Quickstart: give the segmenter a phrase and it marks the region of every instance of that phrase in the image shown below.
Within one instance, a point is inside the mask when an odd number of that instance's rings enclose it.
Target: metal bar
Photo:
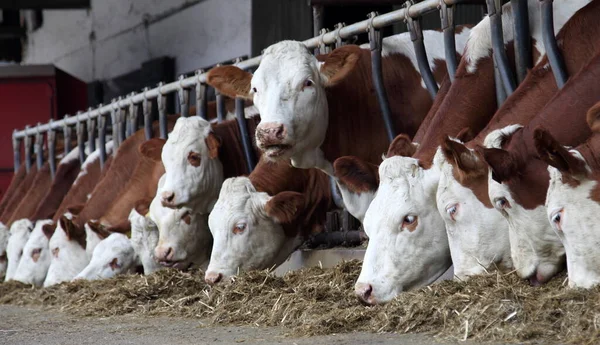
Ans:
[[[206,120],[208,120],[207,107],[207,85],[201,81],[201,76],[205,72],[202,70],[196,70],[196,77],[197,78],[196,85],[196,111],[197,115]]]
[[[159,115],[159,122],[160,138],[163,139],[167,139],[168,135],[167,131],[167,126],[166,103],[166,95],[161,94],[157,99],[157,104]],[[163,82],[159,83],[159,90],[161,86],[164,83],[161,83]]]
[[[126,112],[125,108],[120,108],[118,109],[117,114],[117,133],[119,137],[119,143],[121,144],[125,141],[126,137]]]
[[[118,114],[119,108],[116,99],[112,99],[111,105],[112,109],[111,114],[111,122],[112,136],[113,144],[116,150],[120,145],[120,144],[118,132]]]
[[[226,115],[225,103],[225,99],[223,95],[217,90],[215,90],[216,99],[217,113],[217,119],[218,123],[225,121]]]
[[[497,64],[494,59],[493,63],[494,69],[494,77],[496,96],[497,102],[497,106],[498,108],[503,104],[507,97],[506,93],[504,89],[504,86],[502,82],[500,73]]]
[[[56,132],[55,130],[51,130],[47,132],[48,159],[52,178],[53,180],[56,174]],[[52,123],[52,119],[50,123],[51,125]]]
[[[90,154],[96,150],[96,122],[93,118],[89,117],[88,117],[87,121],[87,125],[86,127],[88,134],[88,151]],[[87,113],[90,114],[92,113],[92,109],[90,106]]]
[[[35,136],[35,141],[34,146],[36,157],[36,164],[39,172],[43,165],[43,142],[44,138],[42,132],[38,132]]]
[[[20,151],[21,140],[15,136],[13,133],[12,142],[13,146],[14,162],[14,171],[16,174],[20,167],[21,163],[21,149]],[[17,131],[13,131],[14,134]]]
[[[244,100],[240,98],[235,98],[235,106],[236,116],[240,131],[242,140],[242,144],[246,160],[246,164],[248,169],[248,173],[252,172],[256,165],[256,160],[254,151],[252,145],[252,140],[249,134],[248,128],[245,116],[244,107]]]
[[[129,107],[128,121],[126,122],[128,123],[127,128],[126,137],[129,137],[134,134],[137,130],[138,120],[139,108],[139,104],[133,103],[135,102],[130,102]]]
[[[152,101],[146,97],[146,93],[148,90],[148,88],[144,88],[143,91],[144,98],[142,102],[142,107],[144,119],[145,137],[147,141],[153,137],[152,122]]]
[[[323,17],[324,7],[321,5],[314,5],[313,7],[312,5],[313,21],[313,36],[319,36],[320,31],[323,27],[324,18]],[[313,53],[316,55],[320,54],[319,53],[319,48],[317,47],[312,47],[314,48]]]
[[[353,230],[349,231],[340,231],[324,232],[317,234],[311,238],[310,238],[306,245],[310,248],[315,248],[321,246],[331,247],[342,246],[355,246],[359,245],[364,241],[368,239],[367,235],[362,231]]]
[[[178,90],[179,102],[181,114],[182,117],[188,117],[189,115],[189,108],[190,88],[186,88],[181,85],[180,86]],[[180,85],[185,78],[185,76],[184,75],[180,75],[179,79]]]
[[[77,140],[79,152],[79,156],[80,164],[84,163],[86,157],[85,152],[85,136],[84,123],[85,122],[81,121],[76,124],[76,130]],[[75,116],[78,118],[80,117],[80,113],[79,113]]]
[[[32,141],[32,137],[28,135],[24,138],[25,152],[25,159],[26,169],[27,173],[29,173],[31,169],[32,163],[33,148]],[[26,130],[30,129],[30,127],[26,125]]]
[[[71,149],[71,138],[72,130],[70,126],[69,125],[69,120],[70,120],[68,115],[65,115],[63,121],[62,125],[63,129],[64,145],[64,150],[65,156]],[[75,125],[76,121],[72,123]]]
[[[490,21],[493,53],[493,57],[497,62],[504,89],[509,96],[516,89],[516,85],[513,74],[510,68],[508,58],[504,46],[502,24],[502,10],[497,0],[486,0]]]
[[[104,170],[105,165],[107,157],[106,150],[106,135],[107,123],[106,118],[103,114],[97,117],[98,123],[98,139],[99,143],[98,147],[100,155],[100,165],[102,170]],[[103,106],[99,105],[99,108]]]
[[[443,0],[440,0],[440,6],[441,28],[443,32],[445,55],[447,71],[451,82],[455,81],[454,80],[458,64],[456,53],[455,34],[454,11],[455,10],[454,6],[447,6]]]
[[[341,39],[347,39],[359,34],[364,33],[371,24],[376,30],[405,20],[406,14],[414,18],[439,9],[439,0],[426,0],[410,6],[409,10],[404,8],[377,16],[373,20],[369,19],[346,26],[341,29],[337,33]],[[161,95],[165,95],[171,93],[176,92],[179,86],[190,87],[195,87],[198,81],[203,83],[206,82],[206,73],[186,78],[181,81],[177,81],[166,84],[161,84],[157,87],[135,95],[131,98],[126,98],[118,102],[119,106],[124,107],[128,105],[130,101],[137,103],[141,103],[145,97],[149,99],[154,99]],[[310,49],[317,47],[321,41],[326,44],[334,44],[336,40],[336,31],[320,36],[314,37],[302,42]],[[241,62],[235,65],[242,69],[249,69],[258,66],[261,60],[262,56],[258,56]],[[101,115],[107,115],[111,113],[112,105],[105,105],[95,111],[94,117]],[[15,132],[16,138],[23,138],[28,135],[34,135],[35,131],[31,128]],[[56,121],[56,126],[73,125],[77,122],[73,117],[65,120]],[[469,2],[469,0],[443,0],[448,5]],[[46,132],[50,129],[47,123],[36,129],[42,132]]]
[[[413,19],[408,16],[406,23],[411,36],[420,73],[428,91],[433,99],[436,95],[438,91],[438,86],[430,67],[429,64],[423,38],[423,34],[421,26],[420,19]],[[407,1],[407,6],[412,6],[411,1]]]
[[[317,53],[314,55],[323,54],[327,54],[331,53],[331,49],[329,45],[324,42],[323,39],[324,35],[328,33],[330,31],[326,28],[322,28],[319,33],[320,39],[319,45],[316,51]]]
[[[345,23],[341,22],[343,23],[339,23],[335,24],[334,28],[336,29],[334,30],[335,36],[335,40],[334,44],[335,48],[338,48],[345,45],[346,44],[344,40],[343,40],[340,35],[340,31],[344,26],[345,28]]]
[[[517,78],[518,83],[521,83],[525,78],[527,74],[527,70],[533,67],[533,59],[531,49],[531,42],[529,24],[527,0],[511,0],[511,6],[513,14],[513,23],[515,35],[514,36],[515,58]]]
[[[542,35],[544,47],[557,84],[558,88],[562,88],[568,79],[568,75],[565,64],[557,44],[553,24],[553,0],[540,0],[542,28]]]
[[[373,85],[375,89],[385,125],[388,138],[390,142],[395,138],[396,134],[393,123],[387,95],[383,81],[382,68],[382,59],[381,55],[382,45],[382,39],[380,31],[371,26],[368,31],[370,45],[371,57],[372,75]],[[372,21],[378,16],[374,11],[369,14]]]

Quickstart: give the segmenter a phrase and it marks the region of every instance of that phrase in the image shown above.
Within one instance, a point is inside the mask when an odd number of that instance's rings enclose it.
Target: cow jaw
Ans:
[[[49,242],[49,246],[51,254],[51,260],[47,275],[43,285],[45,287],[53,285],[65,281],[70,281],[88,265],[89,259],[84,248],[76,240],[69,240],[65,232],[60,223],[59,223],[54,233]]]
[[[401,292],[431,283],[445,272],[451,265],[451,261],[446,230],[434,202],[440,172],[435,167],[424,169],[419,167],[417,159],[406,157],[393,157],[385,160],[379,168],[380,184],[376,195],[365,215],[364,226],[369,240],[361,272],[356,285],[357,295],[362,286],[370,286],[368,296],[359,296],[367,303],[371,304],[387,302]]]
[[[47,224],[52,224],[52,220],[43,220],[36,222],[34,229],[31,233],[23,249],[23,256],[22,256],[13,279],[21,282],[41,287],[46,277],[50,263],[49,241],[42,228]]]
[[[127,236],[119,233],[113,233],[105,239],[99,242],[93,251],[92,257],[89,263],[74,279],[84,279],[88,280],[107,279],[120,274],[134,273],[137,259],[133,248]]]
[[[23,253],[23,249],[26,244],[33,229],[33,223],[27,219],[22,219],[14,222],[13,223],[10,228],[10,235],[7,246],[6,253],[8,262],[5,280],[6,281],[13,279],[16,272]]]

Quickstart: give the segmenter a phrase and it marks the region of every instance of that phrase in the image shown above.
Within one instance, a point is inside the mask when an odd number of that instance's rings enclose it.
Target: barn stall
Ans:
[[[528,341],[594,343],[599,335],[596,326],[597,312],[589,307],[596,305],[597,289],[581,290],[566,287],[567,275],[560,275],[542,287],[532,287],[513,272],[493,271],[465,281],[446,281],[403,293],[385,306],[365,307],[358,303],[353,291],[368,240],[360,223],[344,210],[327,213],[326,231],[313,236],[285,262],[273,271],[253,271],[242,273],[230,284],[212,285],[203,281],[203,272],[193,271],[161,270],[148,276],[126,275],[99,281],[76,281],[39,289],[15,282],[5,282],[0,287],[2,303],[56,307],[83,316],[111,316],[125,314],[180,316],[207,319],[216,324],[250,324],[262,326],[287,326],[297,335],[313,335],[356,331],[383,332],[425,332],[451,338],[516,342]],[[198,70],[191,76],[182,75],[176,80],[115,98],[107,105],[100,104],[69,116],[13,132],[14,172],[23,166],[28,174],[34,166],[40,171],[46,159],[53,178],[57,170],[57,141],[67,155],[76,145],[80,164],[97,148],[101,167],[105,166],[108,159],[106,144],[112,140],[116,149],[141,127],[146,138],[168,139],[169,97],[173,94],[181,117],[196,116],[209,120],[209,94],[214,92],[216,123],[226,121],[226,97],[206,84],[208,70]],[[302,42],[317,54],[327,53],[354,40],[357,35],[367,33],[372,65],[373,85],[390,143],[399,133],[394,127],[388,97],[395,97],[385,91],[382,73],[382,31],[387,27],[405,22],[410,33],[420,74],[431,99],[435,98],[439,88],[428,63],[420,18],[425,14],[439,11],[444,35],[444,47],[449,78],[454,80],[458,64],[454,39],[454,11],[465,2],[425,0],[384,14],[370,13],[367,19],[350,25],[338,24],[331,31],[320,28],[319,19],[327,2],[314,1],[313,8],[315,37]],[[497,104],[501,105],[517,88],[533,65],[526,1],[513,0],[511,4],[514,15],[514,62],[510,61],[502,42],[503,31],[500,2],[488,1],[486,5],[490,22]],[[540,1],[541,30],[549,64],[559,89],[569,79],[552,24],[552,1]],[[256,150],[244,111],[244,99],[235,98],[235,112],[247,174],[257,165]],[[224,62],[245,70],[253,70],[261,63],[261,56]],[[342,199],[338,191],[332,187],[333,199]],[[158,131],[152,129],[152,120],[158,120]],[[195,105],[195,114],[189,110]]]

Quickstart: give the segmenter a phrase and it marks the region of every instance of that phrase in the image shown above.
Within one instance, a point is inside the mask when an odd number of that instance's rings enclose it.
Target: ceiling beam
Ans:
[[[0,0],[0,8],[3,9],[85,9],[90,8],[91,4],[91,0]]]

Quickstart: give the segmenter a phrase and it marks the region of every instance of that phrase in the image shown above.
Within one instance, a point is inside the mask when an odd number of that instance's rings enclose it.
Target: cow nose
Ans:
[[[174,192],[170,191],[166,191],[161,193],[161,202],[163,206],[168,206],[173,204],[174,199],[175,195]]]
[[[371,305],[375,304],[372,294],[373,289],[371,285],[367,283],[356,283],[355,288],[355,293],[360,300],[365,303]]]
[[[164,248],[166,247],[158,247],[157,246],[155,255],[157,260],[160,261],[171,261],[173,260],[174,252],[172,247]]]
[[[211,272],[207,272],[205,276],[205,280],[208,284],[212,285],[216,284],[221,281],[222,277],[222,275],[221,273]]]
[[[282,143],[287,135],[286,127],[283,124],[271,122],[259,125],[256,130],[256,136],[260,143],[264,145],[276,145]]]

